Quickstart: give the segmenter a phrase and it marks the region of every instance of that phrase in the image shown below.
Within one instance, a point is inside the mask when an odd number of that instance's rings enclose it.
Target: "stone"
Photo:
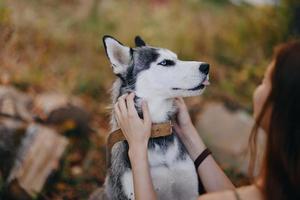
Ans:
[[[248,172],[249,157],[248,146],[248,142],[251,131],[254,124],[254,120],[249,114],[242,110],[232,111],[228,109],[221,103],[214,102],[206,104],[201,113],[197,119],[196,126],[197,130],[207,146],[209,147],[217,161],[224,167],[233,169],[243,174],[247,174]],[[263,134],[259,133],[259,151],[257,151],[261,154],[257,157],[261,157],[264,141]]]

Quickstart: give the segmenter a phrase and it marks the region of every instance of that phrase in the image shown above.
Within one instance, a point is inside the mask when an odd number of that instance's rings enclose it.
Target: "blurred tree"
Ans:
[[[298,0],[287,0],[287,2],[289,9],[291,13],[291,18],[289,30],[291,35],[298,36],[300,35],[300,1]]]

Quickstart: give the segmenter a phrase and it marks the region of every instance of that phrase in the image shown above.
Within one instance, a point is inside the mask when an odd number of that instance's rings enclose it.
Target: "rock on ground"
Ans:
[[[197,120],[196,125],[197,130],[207,146],[210,148],[214,156],[220,164],[224,167],[228,169],[233,169],[238,172],[243,174],[247,174],[248,172],[249,155],[248,148],[248,141],[254,122],[253,118],[249,114],[244,111],[240,110],[236,111],[231,111],[225,107],[222,103],[208,103],[204,108]],[[263,137],[261,137],[265,134],[259,134],[259,148],[260,156],[262,151]]]

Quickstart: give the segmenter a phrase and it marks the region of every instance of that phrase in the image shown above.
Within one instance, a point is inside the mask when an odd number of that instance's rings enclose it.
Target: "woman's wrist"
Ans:
[[[206,148],[206,147],[200,138],[199,139],[191,141],[187,144],[185,145],[188,147],[186,147],[189,153],[189,154],[193,161],[195,161],[197,157],[198,157],[200,153],[204,151]]]
[[[193,127],[192,121],[190,120],[189,120],[185,121],[185,122],[180,124],[180,127],[183,129],[189,129]]]
[[[129,146],[128,155],[131,162],[135,161],[133,160],[138,160],[146,157],[147,155],[147,151],[148,147],[147,149],[148,144],[146,143],[138,143],[140,144],[130,145]]]
[[[191,124],[192,125],[182,128],[182,130],[184,133],[183,143],[184,143],[193,161],[197,158],[198,155],[206,149],[206,147],[200,136],[197,131],[195,127]]]

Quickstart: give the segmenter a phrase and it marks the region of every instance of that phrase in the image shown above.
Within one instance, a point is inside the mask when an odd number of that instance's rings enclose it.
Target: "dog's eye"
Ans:
[[[159,65],[166,66],[170,66],[175,65],[175,62],[171,60],[165,60],[167,59],[164,60],[157,64]]]
[[[159,63],[157,64],[164,66],[166,66],[167,63],[166,60],[164,60]]]

